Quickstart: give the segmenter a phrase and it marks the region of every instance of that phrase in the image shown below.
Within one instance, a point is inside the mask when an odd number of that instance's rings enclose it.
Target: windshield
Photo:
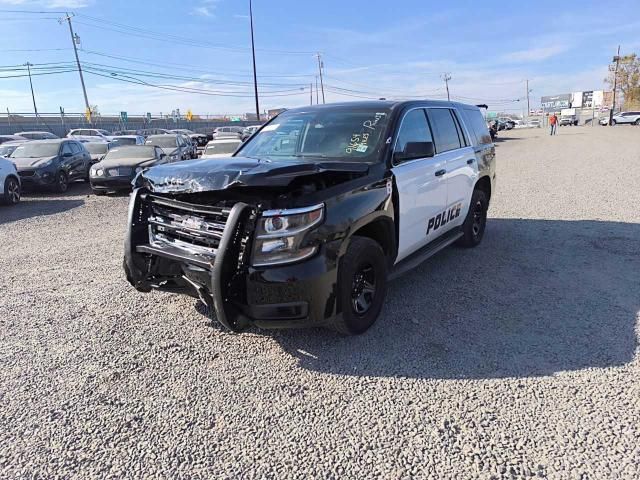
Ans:
[[[136,145],[136,139],[134,138],[114,138],[112,141],[112,145],[115,146],[132,145]]]
[[[58,154],[60,144],[58,142],[52,143],[37,143],[27,143],[16,148],[14,152],[11,155],[12,158],[33,158],[54,156]]]
[[[236,151],[241,142],[224,142],[208,144],[205,149],[204,153],[205,155],[222,154],[230,154]]]
[[[368,162],[375,161],[383,143],[382,138],[389,118],[389,110],[384,108],[366,109],[341,108],[341,109],[321,109],[304,112],[284,113],[264,128],[243,147],[240,154],[249,157],[316,157]]]
[[[0,156],[7,156],[11,154],[17,147],[16,145],[0,145]]]
[[[108,144],[106,143],[84,143],[85,148],[89,151],[90,154],[102,154],[107,153],[108,149]]]
[[[176,137],[169,135],[162,135],[155,137],[151,137],[146,140],[145,144],[150,145],[154,145],[158,146],[162,148],[176,148],[177,144],[176,143]]]
[[[155,158],[155,150],[153,146],[136,146],[134,147],[113,147],[106,156],[105,160],[121,159],[128,158]]]

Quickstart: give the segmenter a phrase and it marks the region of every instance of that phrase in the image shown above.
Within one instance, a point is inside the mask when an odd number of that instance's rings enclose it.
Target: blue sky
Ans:
[[[449,71],[452,98],[471,103],[485,102],[497,110],[523,111],[526,78],[529,82],[534,106],[542,95],[603,88],[607,65],[620,42],[624,53],[640,52],[640,3],[636,0],[618,0],[613,8],[605,2],[571,1],[500,2],[403,0],[324,0],[318,3],[299,0],[254,0],[258,79],[262,95],[261,109],[309,104],[309,84],[316,81],[317,61],[314,52],[323,53],[327,101],[355,100],[361,97],[417,97],[440,98],[446,96],[442,74]],[[90,103],[97,105],[101,112],[156,113],[191,109],[197,113],[241,113],[254,111],[247,0],[0,0],[0,22],[3,33],[0,45],[0,66],[20,65],[28,61],[37,66],[35,73],[50,73],[52,67],[65,71],[74,60],[68,26],[57,23],[61,11],[75,12],[74,29],[81,38],[80,60],[87,65],[86,83]],[[39,111],[55,112],[62,105],[68,113],[85,110],[77,71],[33,76]],[[0,78],[0,109],[27,112],[33,111],[27,78]],[[45,13],[31,15],[6,10],[31,10]],[[3,69],[1,77],[23,72]],[[145,86],[141,82],[165,86],[161,89]]]

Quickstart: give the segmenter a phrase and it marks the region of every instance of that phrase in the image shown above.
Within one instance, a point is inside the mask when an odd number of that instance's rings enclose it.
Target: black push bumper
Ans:
[[[297,264],[257,268],[249,266],[247,251],[251,246],[245,233],[254,208],[240,201],[231,207],[214,259],[181,248],[152,244],[149,239],[149,227],[144,204],[151,195],[136,188],[132,195],[129,208],[129,226],[125,247],[125,269],[129,282],[140,291],[155,289],[177,293],[183,293],[202,300],[221,323],[232,331],[240,331],[252,324],[264,328],[281,328],[321,326],[336,313],[338,241],[322,245],[317,255]],[[161,202],[172,202],[167,199]]]

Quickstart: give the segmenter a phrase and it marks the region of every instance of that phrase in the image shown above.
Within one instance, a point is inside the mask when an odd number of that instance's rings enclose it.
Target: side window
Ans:
[[[432,127],[435,141],[435,145],[437,153],[441,153],[460,148],[461,145],[458,133],[458,128],[455,123],[454,119],[450,110],[445,108],[432,108],[428,110],[429,121]]]
[[[64,155],[68,153],[74,154],[70,146],[70,144],[69,142],[65,142],[62,147],[61,151],[61,155]]]
[[[396,163],[422,157],[413,155],[407,148],[408,144],[429,142],[433,143],[431,132],[426,117],[424,109],[419,108],[409,111],[403,118],[397,137],[394,151],[396,160]],[[397,161],[399,156],[400,162]],[[409,149],[411,151],[411,144]]]
[[[491,144],[492,142],[487,126],[486,122],[480,111],[476,109],[469,109],[465,108],[463,111],[466,121],[466,122],[475,138],[477,145],[487,144]]]
[[[81,153],[82,149],[78,143],[72,142],[68,143],[68,144],[71,150],[74,155],[80,153]]]
[[[464,130],[463,125],[457,111],[452,109],[451,113],[454,119],[458,132],[460,143],[462,147],[470,146],[470,142],[467,140],[465,131]]]

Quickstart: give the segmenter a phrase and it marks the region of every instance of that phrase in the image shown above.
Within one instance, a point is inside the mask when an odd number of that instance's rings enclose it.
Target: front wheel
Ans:
[[[11,176],[6,179],[4,189],[4,194],[2,198],[2,203],[9,205],[13,205],[17,204],[20,200],[21,194],[21,190],[20,185],[17,179]]]
[[[614,120],[612,120],[611,123],[612,126],[615,126],[617,122]]]
[[[640,118],[638,119],[633,123],[635,124],[633,125],[640,126]]]
[[[333,328],[344,335],[356,335],[364,332],[373,325],[379,315],[386,294],[387,280],[387,264],[386,257],[380,245],[372,239],[354,236],[345,255],[341,258],[338,274],[338,302],[341,312],[334,320]]]
[[[457,241],[457,245],[467,248],[475,247],[481,243],[486,226],[488,204],[488,200],[484,191],[475,188],[472,195],[470,206],[467,216],[462,226],[463,236]]]
[[[65,193],[68,189],[68,178],[65,172],[61,171],[59,171],[56,176],[56,182],[54,187],[56,192],[61,193]]]

